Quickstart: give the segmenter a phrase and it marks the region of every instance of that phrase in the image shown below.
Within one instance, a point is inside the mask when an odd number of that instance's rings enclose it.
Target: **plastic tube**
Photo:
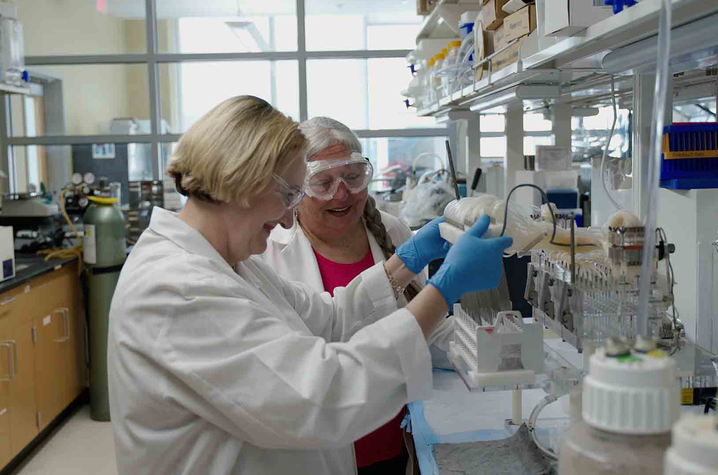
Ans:
[[[540,403],[533,409],[528,422],[527,427],[535,444],[546,456],[555,461],[559,460],[558,459],[557,455],[538,440],[536,433],[536,422],[541,411],[547,406],[557,400],[556,395],[550,394],[540,401]]]
[[[637,318],[637,334],[642,336],[649,337],[648,320],[651,276],[653,271],[653,258],[655,253],[656,239],[656,226],[658,210],[658,200],[662,138],[665,114],[665,108],[669,82],[670,41],[671,34],[672,13],[670,0],[662,0],[661,14],[659,22],[657,68],[657,72],[655,84],[655,100],[653,108],[654,127],[651,131],[651,139],[648,166],[648,177],[647,184],[648,188],[644,194],[647,200],[646,215],[644,223],[645,233],[641,272],[639,303]]]
[[[610,84],[611,82],[611,93],[613,113],[613,119],[603,152],[601,163],[601,169],[600,174],[603,187],[604,190],[609,199],[616,208],[620,211],[624,208],[614,199],[609,190],[606,183],[605,168],[605,164],[608,153],[610,142],[613,136],[618,115],[616,102],[615,85],[614,75],[611,75]]]

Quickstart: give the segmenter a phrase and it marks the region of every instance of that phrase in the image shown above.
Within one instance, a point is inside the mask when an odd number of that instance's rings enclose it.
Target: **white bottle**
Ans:
[[[673,439],[671,448],[666,452],[664,475],[718,475],[718,418],[712,416],[692,414],[685,414],[672,429]]]
[[[608,349],[600,348],[590,359],[590,370],[583,383],[583,394],[582,421],[573,424],[565,436],[560,450],[559,475],[592,475],[615,474],[629,475],[660,474],[664,471],[663,456],[670,445],[672,426],[680,414],[680,391],[676,378],[676,362],[659,350],[652,350],[645,353],[631,352],[610,341]]]

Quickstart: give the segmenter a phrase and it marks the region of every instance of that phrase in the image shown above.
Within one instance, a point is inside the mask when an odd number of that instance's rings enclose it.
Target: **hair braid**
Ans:
[[[373,197],[369,196],[366,203],[363,216],[368,230],[372,233],[383,252],[387,260],[395,253],[396,249],[391,237],[382,221],[380,212],[376,207],[376,203]],[[412,282],[405,289],[407,300],[411,301],[417,295],[421,289],[416,283]]]

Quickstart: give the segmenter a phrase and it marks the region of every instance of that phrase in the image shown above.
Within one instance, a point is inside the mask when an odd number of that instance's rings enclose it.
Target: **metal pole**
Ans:
[[[299,112],[300,116],[299,121],[302,122],[308,119],[307,79],[306,48],[305,23],[305,0],[296,0],[297,27],[298,39],[298,51],[297,49],[298,61],[299,91]]]
[[[570,222],[571,230],[570,228],[571,248],[570,246],[571,254],[571,285],[575,287],[576,280],[576,276],[575,253],[576,249],[575,232],[575,217],[572,212],[570,215],[571,224]]]
[[[148,61],[149,107],[150,114],[151,134],[157,137],[161,132],[161,120],[162,114],[160,102],[159,79],[159,70],[156,56],[158,52],[157,19],[156,10],[156,0],[146,0],[146,29]],[[159,144],[155,139],[151,143],[151,154],[153,166],[153,178],[156,180],[161,180],[163,175],[162,162],[159,152]]]

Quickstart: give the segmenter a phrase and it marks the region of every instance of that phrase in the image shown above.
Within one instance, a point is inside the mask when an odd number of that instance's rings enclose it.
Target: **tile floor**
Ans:
[[[112,424],[108,422],[97,422],[90,419],[90,405],[84,405],[67,419],[34,453],[27,458],[25,464],[16,471],[12,475],[117,475],[112,430]]]

